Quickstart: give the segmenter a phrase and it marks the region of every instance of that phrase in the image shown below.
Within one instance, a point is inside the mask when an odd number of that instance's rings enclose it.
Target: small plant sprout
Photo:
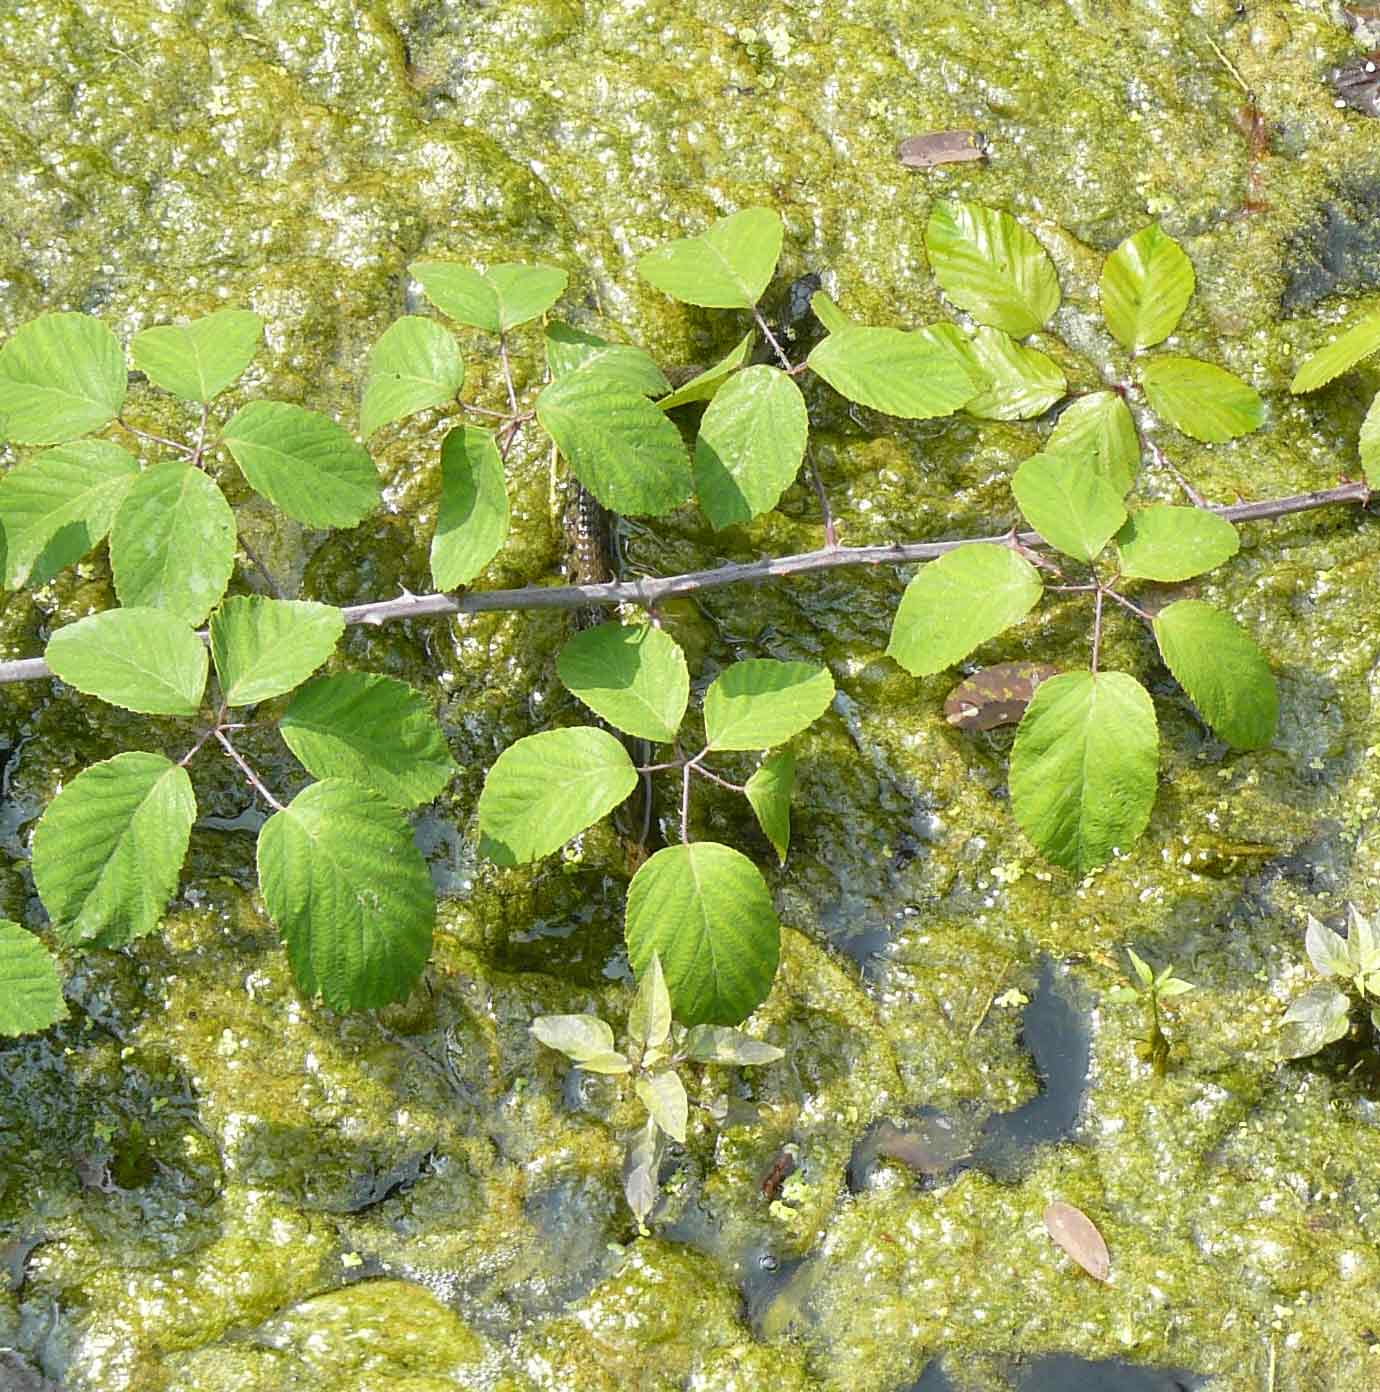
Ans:
[[[1281,1024],[1281,1053],[1284,1058],[1298,1058],[1314,1054],[1348,1034],[1357,1003],[1367,1008],[1371,1028],[1380,1036],[1380,912],[1369,922],[1354,906],[1348,905],[1350,928],[1345,939],[1309,915],[1305,941],[1306,952],[1315,969],[1325,978],[1336,979],[1342,986],[1324,984],[1313,987],[1290,1005]]]
[[[647,1110],[647,1119],[630,1137],[624,1165],[624,1193],[642,1235],[648,1235],[646,1220],[657,1202],[659,1167],[666,1138],[685,1144],[689,1115],[688,1095],[678,1070],[685,1063],[767,1064],[784,1057],[784,1051],[730,1027],[702,1024],[687,1030],[673,1021],[671,1000],[658,953],[652,952],[627,1019],[627,1051],[617,1051],[612,1027],[594,1014],[540,1015],[530,1027],[538,1041],[566,1055],[576,1066],[590,1072],[631,1075],[635,1093]]]
[[[1128,947],[1127,951],[1135,977],[1139,984],[1114,987],[1108,994],[1108,1000],[1119,1003],[1127,1003],[1139,1000],[1144,1002],[1148,1013],[1150,1029],[1148,1037],[1140,1042],[1137,1052],[1141,1059],[1151,1064],[1156,1077],[1164,1077],[1169,1068],[1171,1045],[1161,1026],[1159,1002],[1181,995],[1194,988],[1193,984],[1173,975],[1174,969],[1172,962],[1157,975],[1134,950]]]

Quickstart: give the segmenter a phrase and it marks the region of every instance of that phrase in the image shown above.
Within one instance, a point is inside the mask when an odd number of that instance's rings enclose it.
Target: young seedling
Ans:
[[[1336,980],[1344,989],[1325,984],[1313,987],[1290,1005],[1281,1023],[1281,1053],[1284,1058],[1298,1058],[1314,1054],[1348,1034],[1357,1004],[1366,1009],[1372,1030],[1380,1036],[1380,912],[1369,922],[1354,906],[1348,904],[1349,932],[1345,939],[1309,915],[1305,943],[1308,958],[1323,977]]]
[[[1140,1042],[1137,1053],[1142,1060],[1150,1063],[1157,1078],[1164,1077],[1169,1068],[1171,1045],[1161,1026],[1160,1002],[1180,995],[1195,988],[1193,984],[1173,975],[1173,963],[1169,964],[1157,975],[1133,949],[1127,948],[1128,955],[1138,984],[1114,987],[1108,994],[1108,999],[1116,1003],[1144,1002],[1148,1015],[1150,1030],[1148,1037]]]
[[[624,1051],[616,1050],[613,1030],[603,1019],[591,1014],[561,1014],[536,1017],[530,1030],[540,1042],[560,1052],[585,1071],[631,1077],[634,1089],[647,1111],[647,1120],[630,1137],[624,1164],[624,1192],[642,1235],[648,1235],[646,1221],[656,1204],[659,1189],[658,1171],[666,1138],[685,1144],[689,1115],[688,1095],[678,1070],[687,1063],[769,1064],[784,1056],[784,1051],[732,1028],[701,1023],[688,1030],[673,1021],[671,1001],[658,953],[652,952],[627,1019],[627,1042]]]

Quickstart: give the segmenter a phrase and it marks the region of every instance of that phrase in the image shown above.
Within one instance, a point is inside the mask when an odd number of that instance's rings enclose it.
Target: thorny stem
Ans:
[[[689,789],[692,763],[688,760],[683,769],[682,778],[681,833],[682,842],[688,844],[689,840],[688,829]]]
[[[499,341],[501,367],[510,405],[510,413],[515,417],[518,413],[518,406],[515,388],[512,376],[510,360],[507,347],[506,334],[501,333]]]
[[[1154,616],[1151,612],[1143,608],[1111,588],[1106,588],[1103,592],[1110,598],[1121,605],[1133,614],[1147,622],[1153,622]]]
[[[460,402],[462,410],[506,421],[510,418],[510,412],[495,410],[479,406],[472,403]]]
[[[209,417],[209,403],[202,402],[201,413],[192,454],[192,462],[195,467],[200,467],[203,461],[207,426]]]
[[[1093,674],[1097,673],[1099,659],[1105,589],[1098,582],[1095,594],[1095,610],[1090,669]]]
[[[741,793],[746,793],[746,785],[735,783],[712,772],[696,761],[691,761],[687,768],[691,769],[712,782],[727,789]]]
[[[838,539],[835,521],[831,509],[827,493],[813,455],[806,457],[811,478],[821,509],[826,549],[838,548]]]
[[[792,373],[794,369],[786,353],[774,335],[766,320],[754,305],[753,314],[756,322],[763,335],[776,354],[784,370],[788,373]]]
[[[267,803],[277,811],[284,811],[284,805],[279,802],[261,781],[221,729],[217,728],[213,733],[217,740],[240,769],[255,790],[264,798]]]
[[[727,586],[844,567],[930,561],[965,544],[1010,544],[1009,534],[924,543],[896,543],[859,547],[836,547],[662,577],[643,576],[631,580],[601,584],[557,586],[532,585],[516,589],[416,595],[346,607],[342,611],[346,623],[379,625],[395,621],[485,612],[632,605],[648,610],[676,597]],[[1249,503],[1215,506],[1211,510],[1232,523],[1269,520],[1337,504],[1367,504],[1372,490],[1359,480],[1330,489]],[[40,657],[0,663],[0,684],[52,677],[53,673]],[[1038,532],[1017,533],[1018,544],[1031,547],[1045,546]]]
[[[162,445],[188,457],[194,456],[195,452],[193,447],[179,441],[164,437],[131,425],[121,416],[116,416],[116,423],[130,433],[138,438]]]

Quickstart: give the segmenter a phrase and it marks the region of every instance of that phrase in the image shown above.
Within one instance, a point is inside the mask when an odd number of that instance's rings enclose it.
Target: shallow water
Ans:
[[[228,767],[197,766],[201,822],[164,932],[118,954],[64,955],[73,1019],[42,1038],[0,1045],[0,1245],[43,1231],[0,1299],[0,1344],[76,1392],[405,1388],[899,1391],[938,1358],[956,1387],[1035,1386],[1057,1356],[1201,1372],[1214,1392],[1361,1392],[1376,1385],[1380,1122],[1373,1082],[1337,1057],[1280,1066],[1274,1036],[1285,1003],[1307,983],[1303,920],[1379,906],[1374,519],[1338,510],[1245,528],[1242,554],[1196,589],[1234,614],[1267,650],[1281,686],[1282,722],[1270,750],[1237,756],[1209,738],[1135,626],[1110,626],[1103,661],[1148,681],[1162,722],[1161,793],[1145,839],[1081,884],[1044,867],[1011,823],[1004,786],[1010,732],[956,732],[941,711],[958,672],[914,681],[882,655],[903,575],[844,571],[667,606],[700,686],[735,656],[824,660],[840,688],[834,710],[795,745],[800,771],[791,860],[782,873],[741,805],[706,797],[695,830],[740,845],[764,867],[785,925],[779,981],[752,1028],[788,1051],[779,1065],[699,1078],[688,1146],[669,1155],[651,1238],[639,1238],[620,1197],[621,1144],[639,1112],[607,1079],[577,1079],[527,1033],[535,1014],[589,1008],[621,1021],[630,995],[620,927],[627,863],[610,833],[527,871],[497,871],[477,857],[473,807],[486,769],[506,743],[573,712],[552,670],[565,620],[516,614],[348,633],[340,664],[402,675],[434,699],[462,771],[419,828],[443,898],[429,979],[404,1006],[345,1020],[299,999],[253,886],[253,798]],[[1083,390],[1132,370],[1101,328],[1095,288],[1104,253],[1153,217],[1186,246],[1199,288],[1172,348],[1230,366],[1266,394],[1267,430],[1219,448],[1156,427],[1155,440],[1201,491],[1221,501],[1323,488],[1356,471],[1355,432],[1380,379],[1372,365],[1305,399],[1286,393],[1295,363],[1379,290],[1373,246],[1377,125],[1333,106],[1325,72],[1357,48],[1330,6],[1095,0],[902,7],[854,0],[757,6],[750,28],[711,5],[262,0],[252,5],[41,0],[0,10],[0,164],[12,193],[0,230],[0,333],[49,308],[86,308],[121,333],[223,303],[248,304],[269,322],[267,345],[230,403],[269,393],[354,422],[366,350],[409,303],[405,265],[417,257],[550,261],[573,273],[562,312],[686,367],[711,363],[744,333],[742,316],[671,305],[635,276],[637,254],[745,205],[778,207],[788,235],[767,311],[789,319],[791,283],[809,272],[857,319],[910,326],[950,316],[924,265],[923,223],[935,196],[971,197],[1018,213],[1055,257],[1065,302],[1039,343]],[[970,421],[899,423],[843,405],[819,384],[807,388],[816,457],[847,543],[987,534],[1015,520],[1008,480],[1044,427]],[[444,419],[423,415],[375,440],[388,509],[352,532],[325,537],[287,526],[216,463],[254,549],[287,592],[342,605],[425,588]],[[852,1194],[848,1162],[869,1126],[929,1109],[995,1128],[1051,1106],[1020,1030],[1047,957],[1089,1037],[1085,1096],[1019,1164],[922,1183],[893,1163]],[[0,692],[6,774],[0,912],[38,927],[26,843],[46,799],[87,762],[183,736],[44,683]],[[716,536],[693,512],[628,528],[629,564],[664,573],[821,543],[814,492],[797,485],[771,516]],[[555,579],[562,546],[545,449],[532,437],[512,457],[515,535],[482,584]],[[3,597],[6,655],[36,655],[52,628],[115,601],[101,552],[36,593]],[[1125,974],[1124,944],[1196,983],[1166,1021],[1175,1052],[1163,1081],[1137,1058],[1142,1012],[1103,999]],[[973,658],[1085,663],[1087,619],[1070,600]],[[1098,1287],[1052,1246],[1039,1215],[1056,1197],[1087,1211],[1109,1242],[1113,1279]],[[894,158],[902,136],[958,127],[986,132],[989,160],[918,173]],[[1239,90],[1211,38],[1254,90],[1272,133],[1252,216]],[[488,344],[466,330],[467,395],[487,402],[500,389]],[[292,793],[303,775],[267,733],[250,750],[274,786]],[[130,407],[161,434],[191,427],[175,406],[137,388]],[[540,381],[539,339],[514,341],[520,390]],[[797,1163],[773,1200],[761,1181],[790,1146]],[[1171,477],[1147,468],[1140,496],[1178,500]]]

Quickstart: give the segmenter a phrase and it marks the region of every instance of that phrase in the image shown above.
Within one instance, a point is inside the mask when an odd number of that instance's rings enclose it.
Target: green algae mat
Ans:
[[[0,345],[0,515],[6,534],[0,665],[45,657],[55,673],[0,688],[0,970],[0,1385],[107,1392],[414,1390],[1208,1388],[1215,1392],[1361,1392],[1380,1383],[1380,1069],[1367,1006],[1380,996],[1372,919],[1380,905],[1375,520],[1360,503],[1377,456],[1380,159],[1360,55],[1380,41],[1373,19],[1309,4],[766,4],[739,18],[703,4],[36,3],[0,9]],[[182,640],[212,613],[210,669],[254,721],[217,726],[286,817],[226,758],[199,757],[133,841],[180,832],[182,857],[132,919],[83,919],[64,877],[81,861],[80,780],[110,766],[170,790],[202,689],[111,699],[71,632],[124,611],[164,609],[201,582],[159,673],[208,660]],[[775,580],[666,588],[646,607],[484,607],[490,591],[558,588],[577,570],[573,481],[611,506],[615,584],[826,554]],[[301,896],[288,869],[360,779],[336,878]],[[60,525],[33,500],[60,469],[97,485]],[[180,567],[139,568],[169,516],[192,518]],[[382,985],[369,950],[387,920],[407,947]],[[104,634],[102,661],[128,660],[153,627]],[[390,864],[390,898],[348,872],[371,855]],[[949,542],[1041,531],[976,558]],[[449,610],[408,610],[412,597],[465,587]],[[1056,465],[1074,451],[1096,462],[1076,490]],[[1109,699],[1133,713],[1110,733],[1088,712]],[[195,441],[195,470],[170,465],[166,441]],[[378,624],[337,619],[403,597]]]

